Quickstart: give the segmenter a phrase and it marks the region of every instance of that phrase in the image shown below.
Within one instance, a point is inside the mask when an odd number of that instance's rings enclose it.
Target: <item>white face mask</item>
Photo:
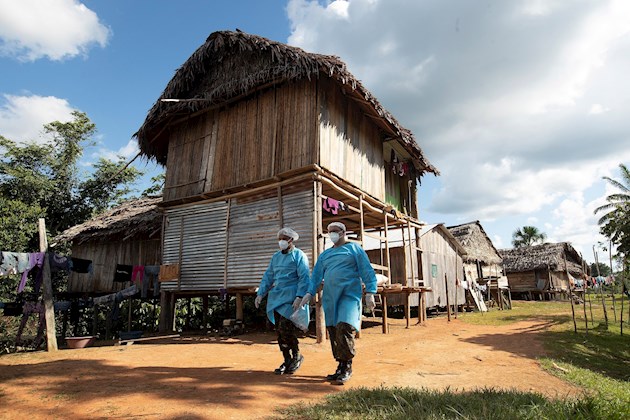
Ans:
[[[336,244],[340,240],[341,236],[340,233],[336,232],[330,232],[329,235],[330,240],[334,243]]]
[[[289,246],[289,242],[285,240],[279,240],[278,243],[280,249],[282,250],[286,250]]]

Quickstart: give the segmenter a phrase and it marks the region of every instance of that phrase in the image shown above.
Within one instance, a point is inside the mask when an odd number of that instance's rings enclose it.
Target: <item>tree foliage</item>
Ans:
[[[515,248],[527,246],[531,246],[538,243],[543,243],[547,236],[537,228],[533,226],[525,226],[514,231],[512,235],[512,244]]]
[[[130,192],[130,185],[142,174],[136,168],[126,168],[122,157],[117,163],[102,158],[94,165],[91,174],[80,170],[78,162],[82,156],[85,146],[94,144],[93,138],[97,129],[84,112],[74,111],[70,122],[55,121],[45,125],[44,130],[51,138],[50,142],[42,144],[32,143],[20,144],[0,135],[0,150],[4,151],[0,158],[0,225],[2,229],[2,250],[28,252],[38,248],[37,218],[42,217],[46,219],[48,233],[53,236],[74,225],[81,223],[115,204]]]
[[[595,209],[594,213],[604,213],[599,220],[600,232],[614,243],[617,247],[617,251],[627,257],[630,255],[630,170],[623,164],[619,165],[621,176],[620,181],[607,177],[602,178],[620,191],[606,197],[606,204]]]

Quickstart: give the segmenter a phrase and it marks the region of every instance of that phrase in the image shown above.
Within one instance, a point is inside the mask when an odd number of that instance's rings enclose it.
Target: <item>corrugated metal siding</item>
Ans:
[[[228,202],[206,203],[178,209],[166,210],[167,221],[164,231],[163,264],[180,263],[180,237],[183,225],[181,271],[179,286],[177,281],[161,283],[165,291],[215,291],[225,287],[229,288],[258,286],[272,255],[277,249],[277,233],[280,227],[279,201],[277,195],[268,193],[259,198],[249,197],[242,199],[232,199],[228,207]],[[305,252],[312,264],[313,199],[312,184],[305,190],[282,196],[283,226],[290,226],[300,234],[300,238],[295,244]],[[226,233],[226,221],[229,208],[229,232]],[[225,278],[226,250],[227,239],[227,275]]]
[[[280,227],[279,201],[277,196],[244,203],[233,202],[230,211],[230,229],[228,249],[228,263],[227,286],[231,288],[238,287],[253,287],[258,286],[273,254],[277,249],[277,233]],[[312,237],[313,203],[312,191],[309,190],[282,196],[283,224],[292,228],[297,231],[300,237],[296,244],[308,257],[312,264]]]
[[[224,202],[216,202],[169,210],[166,210],[166,221],[164,229],[163,264],[180,263],[180,237],[182,250],[179,291],[193,291],[216,290],[224,287],[224,269],[226,238],[225,231],[228,204]],[[160,283],[162,288],[169,291],[178,290],[178,281]]]

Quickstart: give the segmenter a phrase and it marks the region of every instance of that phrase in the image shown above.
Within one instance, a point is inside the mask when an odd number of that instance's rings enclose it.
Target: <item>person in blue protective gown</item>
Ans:
[[[338,363],[335,373],[329,375],[325,378],[333,383],[344,384],[352,375],[352,360],[355,355],[354,335],[361,327],[363,284],[365,285],[366,299],[366,308],[370,311],[374,309],[375,303],[374,295],[377,290],[377,278],[366,253],[359,245],[345,241],[346,226],[342,223],[334,222],[328,225],[329,236],[334,245],[319,256],[312,273],[311,280],[307,293],[300,304],[306,304],[316,292],[322,281],[324,282],[322,302],[324,310],[327,331],[331,342],[332,352]]]
[[[284,227],[278,233],[278,243],[280,250],[273,254],[268,267],[263,276],[255,300],[255,307],[259,308],[264,296],[267,295],[266,313],[270,321],[275,325],[279,346],[284,358],[283,363],[273,372],[277,374],[293,374],[301,365],[304,358],[299,352],[298,333],[298,328],[291,320],[291,316],[295,314],[308,326],[309,312],[308,305],[301,305],[302,298],[305,294],[310,280],[310,273],[308,259],[304,252],[294,246],[294,241],[298,240],[299,236],[292,228]]]

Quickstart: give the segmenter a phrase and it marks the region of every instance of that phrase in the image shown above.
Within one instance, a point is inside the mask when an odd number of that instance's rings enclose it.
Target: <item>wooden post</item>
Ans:
[[[603,284],[599,284],[600,297],[602,301],[602,306],[603,308],[606,327],[608,327],[608,317],[606,308],[605,299],[603,293]],[[598,274],[598,280],[600,276],[601,277],[597,252],[595,251],[595,247],[593,244],[593,251],[596,265]]]
[[[622,275],[621,279],[622,283],[621,294],[621,303],[620,324],[620,335],[624,336],[623,335],[623,319],[624,303],[624,299],[625,293],[624,295],[625,287],[625,255],[623,259],[622,270]]]
[[[324,249],[324,244],[322,220],[322,201],[321,203],[322,186],[321,182],[314,181],[314,199],[313,203],[314,207],[313,224],[313,268],[319,255]],[[325,316],[322,305],[322,292],[320,291],[315,295],[316,338],[316,342],[320,343],[326,340]]]
[[[574,332],[577,333],[577,327],[575,315],[575,311],[573,299],[573,293],[571,287],[571,277],[568,271],[567,261],[566,259],[566,255],[563,253],[564,264],[565,268],[565,272],[567,275],[567,277],[569,285],[569,298],[571,303],[572,315],[573,322],[574,326]]]
[[[241,293],[236,293],[236,320],[244,321],[243,298],[243,294]]]
[[[615,293],[615,279],[613,270],[612,257],[612,241],[609,241],[609,253],[610,269],[610,273],[612,280],[612,298],[613,306],[614,322],[618,321],[617,320],[616,314]]]
[[[383,334],[387,334],[388,332],[388,321],[387,300],[387,295],[384,293],[381,294],[382,308],[382,317],[383,323],[382,328]]]
[[[406,327],[408,330],[410,323],[410,294],[407,290],[407,292],[405,292],[406,299],[405,300],[405,313],[406,323]]]
[[[451,314],[449,297],[448,280],[447,274],[446,273],[444,274],[445,284],[446,298],[447,314],[448,322],[452,321],[451,320]]]
[[[42,270],[43,276],[43,296],[45,312],[47,344],[47,349],[50,353],[58,350],[54,312],[53,293],[50,272],[48,249],[48,244],[46,232],[45,219],[40,218],[38,222],[39,233],[40,251],[45,253],[44,261]]]
[[[170,306],[170,300],[167,292],[162,290],[160,293],[160,305],[161,309],[159,317],[158,328],[159,333],[165,333],[168,329],[168,321],[169,317],[168,314]]]

